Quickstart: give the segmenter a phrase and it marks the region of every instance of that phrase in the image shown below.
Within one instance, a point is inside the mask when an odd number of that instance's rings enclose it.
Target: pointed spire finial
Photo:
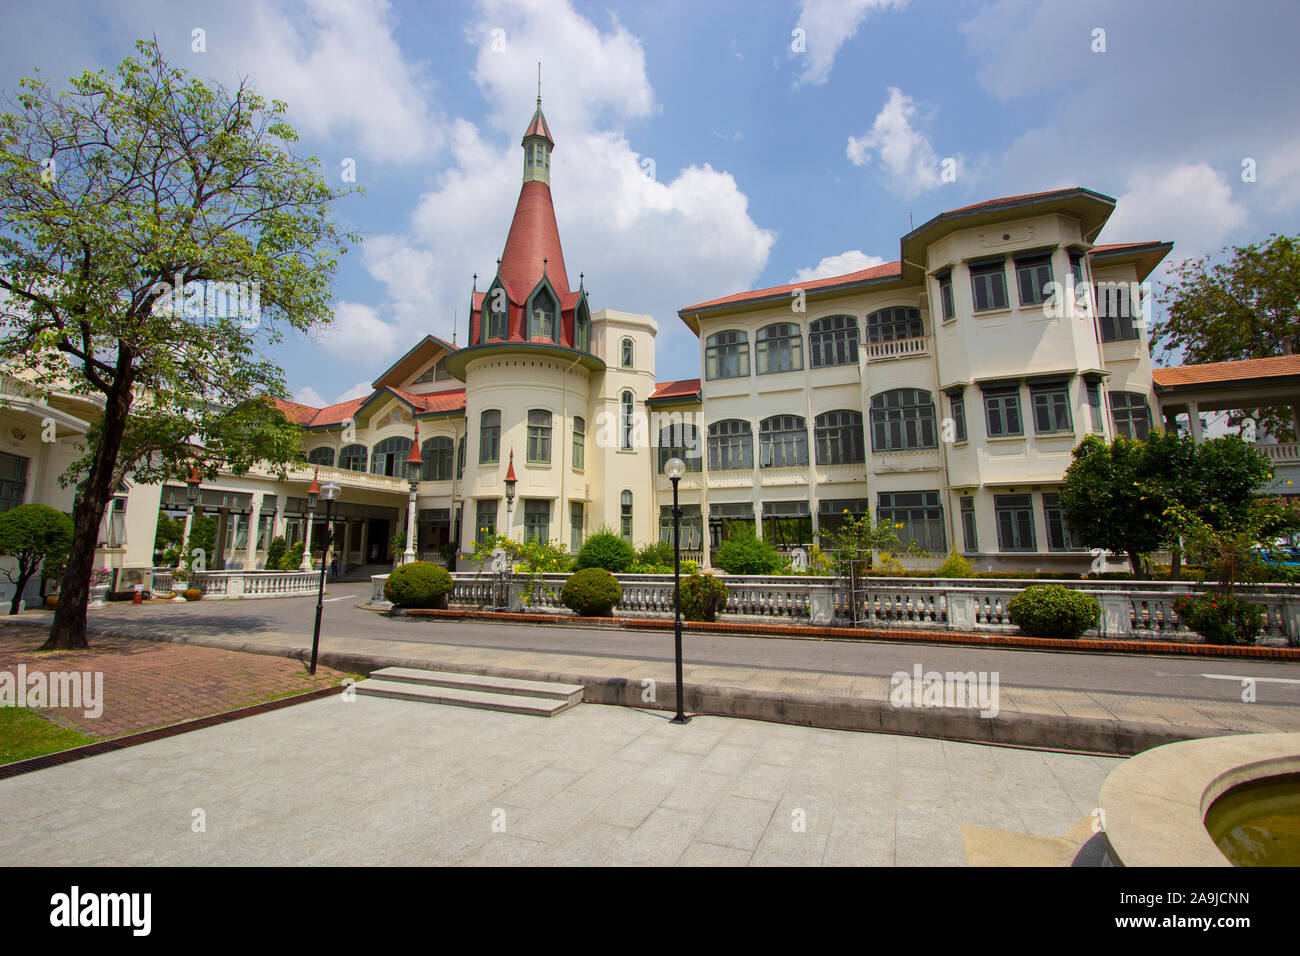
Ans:
[[[540,109],[542,99],[541,94],[541,70],[542,66],[540,60],[538,63],[538,81],[537,104]]]
[[[549,261],[547,257],[543,257],[543,276],[545,277],[547,274],[547,266]]]

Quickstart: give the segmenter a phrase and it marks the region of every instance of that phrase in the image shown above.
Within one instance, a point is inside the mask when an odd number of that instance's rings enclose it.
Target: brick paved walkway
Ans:
[[[292,694],[303,693],[340,683],[347,673],[320,666],[315,677],[309,676],[300,661],[204,647],[98,635],[91,650],[38,652],[47,635],[47,627],[12,624],[0,630],[0,670],[16,673],[17,665],[24,664],[29,675],[37,671],[86,671],[103,673],[103,714],[96,718],[86,716],[81,708],[52,708],[44,712],[60,723],[100,738],[110,738],[237,709]]]

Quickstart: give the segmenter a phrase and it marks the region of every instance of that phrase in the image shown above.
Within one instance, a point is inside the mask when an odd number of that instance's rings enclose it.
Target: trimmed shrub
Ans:
[[[603,568],[593,567],[577,571],[567,579],[561,590],[560,599],[562,604],[581,616],[588,617],[606,617],[622,597],[622,588],[613,574]]]
[[[446,569],[431,562],[417,561],[396,567],[388,576],[384,589],[384,597],[395,605],[406,608],[433,608],[446,609],[447,597],[455,585]]]
[[[936,576],[943,578],[966,578],[974,576],[974,571],[970,562],[962,556],[957,554],[954,548],[937,571]]]
[[[287,550],[287,545],[284,536],[277,536],[272,541],[268,547],[264,567],[271,570],[277,569],[281,568],[281,562],[284,557]]]
[[[671,569],[673,564],[674,552],[671,540],[647,545],[637,552],[636,559],[637,564],[647,566],[666,566]]]
[[[774,574],[780,571],[783,563],[781,557],[771,545],[738,528],[718,550],[714,558],[714,564],[731,574],[742,575],[753,575]]]
[[[680,600],[681,613],[687,621],[714,621],[718,612],[725,608],[728,592],[726,584],[715,576],[695,573],[681,583]]]
[[[1031,636],[1055,638],[1076,638],[1097,624],[1101,610],[1098,601],[1087,594],[1058,585],[1034,585],[1026,588],[1007,604],[1009,619],[1023,632]]]
[[[279,566],[279,570],[290,571],[296,571],[300,569],[305,551],[303,542],[298,542],[288,549],[281,560]]]
[[[1207,643],[1218,645],[1250,645],[1255,643],[1263,628],[1264,609],[1240,597],[1210,592],[1202,595],[1180,597],[1174,603],[1174,610],[1183,625],[1206,639]]]
[[[197,588],[191,588],[184,591],[184,597],[186,601],[197,601],[201,599],[202,595],[201,589]]]
[[[616,573],[628,570],[636,560],[636,554],[631,545],[610,530],[601,530],[587,538],[577,556],[576,569],[580,571],[588,569],[597,568]]]

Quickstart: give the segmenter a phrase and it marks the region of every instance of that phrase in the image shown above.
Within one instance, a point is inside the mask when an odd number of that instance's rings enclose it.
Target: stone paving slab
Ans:
[[[1061,839],[1095,807],[1104,777],[1120,760],[706,717],[678,727],[657,712],[588,704],[546,723],[506,714],[339,695],[0,781],[0,852],[10,865],[320,865],[331,864],[592,865],[951,865],[1069,861]],[[1018,834],[998,856],[988,830]]]

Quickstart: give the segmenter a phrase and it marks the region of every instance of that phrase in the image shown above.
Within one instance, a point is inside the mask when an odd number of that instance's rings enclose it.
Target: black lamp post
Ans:
[[[681,512],[678,499],[678,484],[686,469],[685,463],[682,459],[674,457],[665,462],[664,471],[671,481],[673,492],[673,539],[674,561],[674,613],[676,700],[676,714],[669,722],[677,724],[686,724],[690,720],[684,714],[682,628],[680,604],[680,522]]]
[[[201,479],[197,467],[192,465],[190,476],[186,480],[186,492],[190,515],[190,537],[193,537],[193,522],[196,515],[196,511],[201,495]],[[178,567],[184,563],[185,555],[182,553],[178,562]],[[182,551],[190,543],[187,541],[182,543]]]
[[[326,521],[325,538],[322,548],[322,565],[320,569],[320,578],[311,656],[308,674],[314,675],[316,671],[323,605],[323,591],[325,579],[325,562],[331,537],[332,504],[339,496],[341,489],[336,482],[328,482],[323,486],[319,485],[315,474],[308,490],[309,523],[314,519],[314,511],[318,498],[324,498],[326,502]]]

